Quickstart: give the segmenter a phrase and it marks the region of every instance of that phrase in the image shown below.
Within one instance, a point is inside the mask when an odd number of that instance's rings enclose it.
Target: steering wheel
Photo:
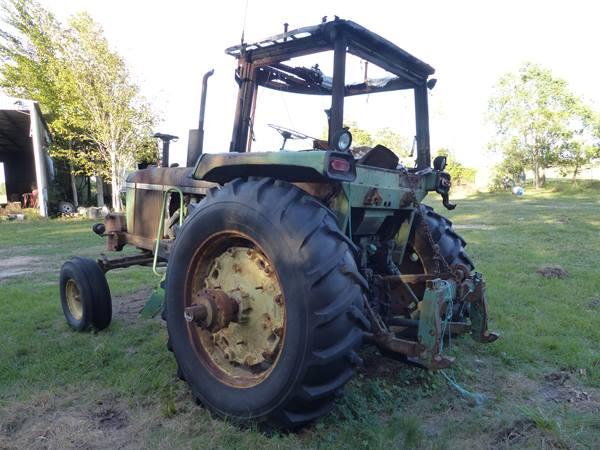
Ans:
[[[282,146],[280,150],[284,150],[285,145],[288,139],[292,139],[292,140],[296,139],[300,140],[305,139],[309,139],[314,140],[315,138],[291,129],[286,128],[278,125],[272,124],[268,124],[268,126],[274,129],[283,137],[283,141]]]

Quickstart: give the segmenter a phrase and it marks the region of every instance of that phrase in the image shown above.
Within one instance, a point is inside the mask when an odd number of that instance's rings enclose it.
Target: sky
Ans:
[[[229,149],[237,87],[234,78],[235,60],[223,52],[225,48],[238,44],[243,30],[247,43],[282,32],[284,23],[289,23],[290,29],[316,24],[326,15],[352,20],[381,35],[435,68],[438,82],[429,97],[432,149],[447,147],[465,164],[480,167],[491,160],[486,146],[493,130],[486,120],[487,105],[495,84],[503,74],[515,70],[526,61],[538,63],[550,69],[557,76],[567,80],[573,91],[600,109],[600,88],[597,83],[600,70],[598,23],[600,2],[576,0],[564,1],[505,0],[501,1],[388,1],[370,2],[349,0],[319,1],[314,0],[288,1],[238,0],[214,2],[189,1],[41,0],[61,21],[77,11],[87,11],[103,28],[111,46],[125,58],[134,79],[162,119],[157,131],[181,136],[171,147],[171,162],[184,162],[189,129],[197,128],[202,75],[213,68],[216,74],[209,81],[205,126],[205,152],[223,152]],[[274,123],[311,135],[322,134],[326,121],[323,109],[328,106],[325,100],[262,90],[259,95],[254,150],[277,150],[282,140],[267,124]],[[411,139],[414,132],[413,105],[405,93],[395,92],[354,98],[347,103],[346,118],[369,130],[390,126]],[[360,73],[362,63],[357,59],[348,62],[350,73]],[[309,57],[301,62],[306,65],[314,64]]]

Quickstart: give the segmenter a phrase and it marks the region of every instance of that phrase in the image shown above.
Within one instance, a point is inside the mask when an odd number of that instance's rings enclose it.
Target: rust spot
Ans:
[[[374,206],[372,205],[379,206],[382,202],[382,198],[377,188],[370,188],[367,192],[364,198],[363,203],[365,206]]]

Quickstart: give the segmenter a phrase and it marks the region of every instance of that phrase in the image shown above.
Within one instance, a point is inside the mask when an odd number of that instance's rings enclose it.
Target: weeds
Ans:
[[[143,320],[116,312],[112,325],[100,334],[71,333],[64,321],[58,298],[57,281],[60,264],[73,255],[94,257],[103,251],[104,242],[90,231],[91,221],[44,220],[0,223],[0,262],[15,257],[36,258],[26,273],[0,280],[0,331],[0,447],[32,448],[40,445],[39,436],[46,436],[44,445],[60,447],[67,442],[81,447],[226,448],[294,449],[299,448],[345,449],[350,448],[505,448],[509,447],[594,448],[600,431],[600,330],[596,323],[600,283],[596,267],[600,245],[600,188],[589,189],[582,182],[575,190],[565,186],[537,191],[528,190],[520,200],[504,193],[474,196],[460,200],[457,209],[448,214],[468,243],[467,250],[487,280],[492,330],[499,330],[502,339],[486,347],[465,338],[453,341],[452,355],[458,358],[452,373],[467,390],[484,393],[490,400],[480,407],[474,407],[453,390],[439,374],[430,373],[383,358],[374,350],[365,348],[365,366],[348,385],[334,412],[297,434],[266,433],[259,425],[243,428],[211,416],[205,409],[194,404],[186,384],[177,380],[175,361],[166,348],[166,330],[159,319]],[[116,303],[157,281],[146,267],[108,272],[110,287]],[[570,274],[566,279],[549,279],[536,274],[536,270],[552,261]],[[549,385],[547,374],[568,372],[568,381]],[[108,397],[114,400],[99,419],[98,404]],[[439,200],[433,196],[428,201],[439,210]]]

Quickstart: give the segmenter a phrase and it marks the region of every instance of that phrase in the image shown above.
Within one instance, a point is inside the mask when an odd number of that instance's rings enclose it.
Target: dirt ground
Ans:
[[[14,256],[10,257],[4,257],[0,259],[0,282],[15,277],[37,271],[43,268],[44,264],[44,258],[28,256]]]

